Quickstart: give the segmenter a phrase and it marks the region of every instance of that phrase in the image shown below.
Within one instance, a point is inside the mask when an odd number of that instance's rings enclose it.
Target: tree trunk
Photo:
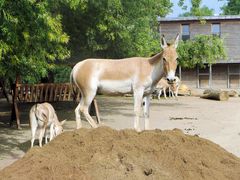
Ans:
[[[2,79],[0,79],[0,87],[2,87],[2,92],[4,96],[7,100],[7,102],[10,102],[7,91],[5,87],[5,81]]]
[[[235,90],[230,90],[228,91],[229,97],[238,97],[239,95],[237,91]]]
[[[201,97],[201,98],[208,99],[212,99],[222,101],[227,101],[229,99],[229,95],[227,91],[218,90],[208,89],[206,90],[205,90],[202,96]]]

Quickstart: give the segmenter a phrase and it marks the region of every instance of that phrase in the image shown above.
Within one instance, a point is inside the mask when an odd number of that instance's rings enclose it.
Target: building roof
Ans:
[[[185,17],[167,18],[158,18],[158,21],[161,22],[170,22],[187,21],[192,21],[207,20],[205,21],[212,20],[225,20],[223,21],[230,20],[239,20],[240,22],[240,15],[226,15],[224,16],[205,16],[199,17],[195,16]]]

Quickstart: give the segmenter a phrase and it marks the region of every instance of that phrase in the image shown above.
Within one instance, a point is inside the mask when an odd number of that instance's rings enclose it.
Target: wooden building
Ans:
[[[227,60],[218,60],[216,64],[212,65],[204,69],[200,69],[198,66],[194,69],[184,69],[180,67],[178,68],[177,73],[180,77],[184,83],[191,87],[202,88],[217,88],[226,89],[224,88],[239,89],[240,87],[240,15],[235,15],[233,16],[211,16],[203,17],[206,21],[206,23],[201,23],[197,17],[190,17],[168,18],[159,18],[159,28],[160,34],[164,34],[167,38],[167,39],[171,39],[175,37],[177,33],[180,33],[183,40],[190,39],[199,34],[214,34],[219,36],[224,39],[224,43],[227,53]]]

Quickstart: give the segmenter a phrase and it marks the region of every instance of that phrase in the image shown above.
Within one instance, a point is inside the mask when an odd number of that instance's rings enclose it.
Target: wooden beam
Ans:
[[[212,65],[210,63],[209,68],[209,86],[211,89],[212,85]]]
[[[238,71],[239,75],[237,76],[239,77],[239,81],[238,88],[240,88],[240,64],[238,64],[239,73]]]
[[[179,75],[180,81],[182,78],[182,70],[180,64],[179,66]]]
[[[199,66],[197,65],[196,69],[197,83],[197,88],[200,88],[199,75]]]
[[[230,69],[229,71],[229,64],[227,64],[227,88],[230,88],[230,84],[229,75],[230,77],[229,73]]]

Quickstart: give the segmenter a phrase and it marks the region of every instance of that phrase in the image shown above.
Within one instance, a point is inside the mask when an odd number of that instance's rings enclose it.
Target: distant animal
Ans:
[[[35,138],[35,135],[38,128],[39,130],[39,146],[42,147],[42,141],[44,135],[45,137],[45,145],[47,142],[47,128],[51,127],[50,128],[50,141],[55,137],[63,132],[63,128],[62,126],[65,122],[65,120],[60,122],[59,121],[55,111],[52,105],[48,103],[43,103],[39,104],[34,104],[30,110],[29,116],[30,120],[31,132],[32,137],[31,140],[31,147],[33,147]]]
[[[135,115],[134,128],[138,131],[140,131],[140,126],[139,117],[141,113],[141,107],[144,97],[144,115],[145,123],[144,128],[149,130],[149,111],[150,97],[158,81],[164,76],[165,76],[170,83],[174,81],[178,55],[176,49],[178,45],[179,35],[177,35],[174,42],[171,44],[167,44],[164,36],[161,37],[161,43],[162,51],[154,56],[149,58],[141,57],[135,57],[116,60],[108,59],[87,59],[78,63],[73,67],[70,78],[73,83],[78,87],[81,93],[81,97],[79,105],[76,107],[75,112],[77,129],[82,127],[80,112],[82,112],[92,127],[96,128],[97,124],[96,123],[89,114],[88,110],[91,103],[97,93],[106,94],[112,94],[116,95],[121,94],[129,94],[133,93],[134,99],[134,109]]]
[[[181,84],[181,81],[179,77],[175,76],[175,78],[174,85],[175,83],[173,90],[173,92],[176,98],[178,97],[179,88]]]
[[[173,82],[171,83],[168,82],[164,77],[160,80],[156,86],[156,91],[155,91],[157,94],[159,100],[162,93],[163,91],[165,99],[167,99],[166,91],[167,92],[168,90],[169,97],[173,97],[177,98],[178,96],[178,94],[179,88],[181,84],[181,81],[176,75],[175,78]]]
[[[163,77],[158,83],[156,86],[156,92],[158,96],[159,101],[160,99],[160,97],[163,91],[163,93],[166,100],[167,98],[166,92],[168,89],[169,97],[171,97],[169,96],[175,97],[175,95],[174,91],[176,91],[176,85],[174,81],[172,84],[169,84],[167,80],[165,80],[167,79]]]

